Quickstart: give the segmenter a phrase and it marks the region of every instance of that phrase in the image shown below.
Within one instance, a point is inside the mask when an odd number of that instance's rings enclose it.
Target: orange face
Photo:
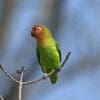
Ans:
[[[45,28],[41,25],[34,25],[32,28],[32,32],[31,33],[32,37],[35,37],[37,39],[43,38],[42,37],[44,29]]]
[[[32,37],[33,37],[39,42],[42,44],[46,44],[49,39],[51,36],[50,32],[46,26],[42,25],[34,25],[32,28],[32,32],[31,33]]]

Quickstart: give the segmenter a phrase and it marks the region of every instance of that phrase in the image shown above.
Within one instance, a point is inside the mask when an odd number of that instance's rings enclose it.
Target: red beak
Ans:
[[[31,31],[31,36],[36,38],[36,34],[34,30]]]

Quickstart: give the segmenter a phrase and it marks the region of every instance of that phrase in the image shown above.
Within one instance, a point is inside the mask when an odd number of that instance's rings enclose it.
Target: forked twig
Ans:
[[[46,74],[45,74],[41,77],[36,80],[30,81],[25,81],[27,82],[23,81],[23,75],[26,70],[23,66],[19,72],[19,70],[17,71],[20,75],[20,80],[18,80],[8,73],[2,65],[0,63],[0,67],[1,69],[8,78],[16,83],[18,83],[19,87],[19,91],[18,96],[19,99],[17,100],[22,100],[22,89],[23,85],[33,84],[38,82],[44,80],[55,73],[60,72],[63,67],[68,60],[71,53],[72,52],[68,52],[68,53],[65,58],[60,67],[61,68],[54,69],[50,72]],[[3,100],[2,98],[1,100]]]

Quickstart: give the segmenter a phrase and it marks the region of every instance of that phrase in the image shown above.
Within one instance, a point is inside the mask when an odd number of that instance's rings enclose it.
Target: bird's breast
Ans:
[[[51,68],[51,66],[54,66],[55,67],[60,65],[59,56],[59,54],[56,48],[57,47],[49,46],[47,47],[42,47],[40,53],[40,62],[42,65],[42,66],[46,67]]]

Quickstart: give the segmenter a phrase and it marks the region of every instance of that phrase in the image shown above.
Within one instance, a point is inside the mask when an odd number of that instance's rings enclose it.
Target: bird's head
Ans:
[[[31,36],[33,37],[40,42],[46,41],[51,35],[50,31],[49,30],[46,26],[42,25],[35,25],[32,27]]]
[[[43,36],[44,31],[44,27],[41,25],[34,25],[32,28],[31,34],[33,38],[34,36],[37,40],[40,36],[41,38],[41,33]]]

